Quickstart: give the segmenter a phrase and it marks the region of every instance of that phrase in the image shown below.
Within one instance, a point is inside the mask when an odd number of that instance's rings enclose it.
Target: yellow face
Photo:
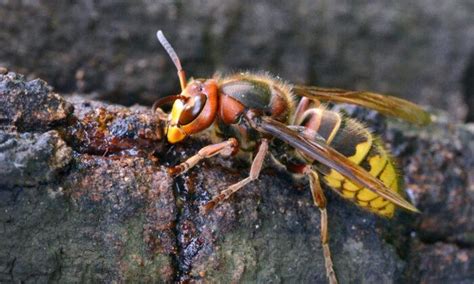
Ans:
[[[177,143],[185,139],[189,135],[197,133],[211,126],[215,118],[217,111],[217,104],[218,100],[217,95],[217,84],[212,80],[193,80],[188,85],[184,91],[180,94],[174,102],[171,112],[168,119],[167,134],[167,140],[171,143]]]
[[[186,137],[186,133],[179,127],[179,120],[183,111],[185,107],[185,105],[182,100],[176,100],[173,105],[172,110],[170,114],[170,118],[169,123],[167,130],[167,138],[170,143],[177,143],[181,141]]]

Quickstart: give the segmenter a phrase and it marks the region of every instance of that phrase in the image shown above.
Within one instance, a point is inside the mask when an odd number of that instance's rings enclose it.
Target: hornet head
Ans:
[[[157,31],[157,35],[158,39],[165,49],[173,61],[177,69],[181,87],[181,94],[167,97],[161,99],[156,102],[153,107],[154,110],[164,104],[174,102],[170,113],[168,119],[166,128],[167,138],[170,143],[176,143],[181,141],[187,136],[201,131],[209,127],[215,119],[218,103],[218,89],[216,81],[212,79],[204,80],[192,80],[187,83],[184,71],[181,66],[179,59],[174,50],[166,39],[161,31]]]

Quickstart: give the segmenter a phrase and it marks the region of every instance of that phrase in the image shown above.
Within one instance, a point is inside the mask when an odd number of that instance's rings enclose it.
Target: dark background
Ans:
[[[38,76],[49,82],[60,93],[88,93],[93,97],[127,105],[135,103],[150,104],[160,96],[176,93],[179,87],[174,67],[156,40],[155,31],[161,28],[177,51],[189,76],[210,77],[217,71],[225,73],[243,70],[266,70],[291,82],[357,89],[368,89],[400,96],[447,111],[455,121],[474,120],[474,19],[474,2],[470,0],[450,1],[435,0],[369,1],[320,1],[309,0],[287,1],[216,1],[158,1],[146,0],[128,1],[120,0],[46,1],[2,0],[0,4],[0,65],[33,78]]]

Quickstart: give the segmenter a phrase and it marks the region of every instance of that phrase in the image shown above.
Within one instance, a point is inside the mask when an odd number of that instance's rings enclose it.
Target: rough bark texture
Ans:
[[[40,80],[27,81],[20,75],[9,73],[0,76],[0,99],[11,104],[0,111],[0,282],[165,282],[191,280],[210,282],[285,282],[324,283],[326,279],[323,258],[319,238],[319,211],[314,207],[306,180],[294,180],[289,174],[273,167],[268,160],[260,178],[207,215],[199,214],[199,207],[225,187],[245,177],[249,166],[243,161],[218,157],[206,161],[182,176],[172,179],[167,174],[165,168],[193,154],[208,142],[205,136],[198,136],[182,144],[172,146],[162,140],[162,122],[145,107],[126,108],[88,100],[75,96],[66,101]],[[474,131],[472,126],[455,125],[441,120],[427,128],[421,129],[392,121],[388,123],[375,113],[353,107],[344,109],[351,115],[363,119],[389,143],[400,165],[406,172],[405,182],[409,197],[423,213],[418,215],[401,212],[392,220],[385,220],[370,214],[339,198],[327,188],[331,241],[335,266],[341,283],[434,282],[471,283],[474,279],[474,220],[472,216],[474,209]],[[28,114],[29,120],[15,119]]]
[[[291,82],[373,90],[392,93],[426,104],[447,110],[452,117],[474,119],[474,105],[472,84],[474,76],[474,4],[472,0],[443,1],[438,0],[362,1],[336,1],[318,0],[274,1],[208,0],[192,1],[170,0],[157,1],[143,0],[130,1],[124,0],[41,1],[5,0],[0,2],[0,64],[16,71],[45,79],[63,93],[77,92],[90,93],[103,99],[128,105],[138,102],[150,104],[160,95],[176,93],[178,86],[174,68],[155,38],[156,29],[163,29],[177,50],[188,73],[198,77],[210,77],[215,71],[226,72],[244,69],[269,71]]]

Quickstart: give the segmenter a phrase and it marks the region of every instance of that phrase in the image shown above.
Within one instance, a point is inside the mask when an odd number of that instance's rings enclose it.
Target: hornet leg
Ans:
[[[230,156],[238,146],[238,142],[235,138],[231,138],[226,141],[220,143],[209,145],[204,147],[196,154],[177,166],[171,167],[168,169],[168,173],[173,176],[181,174],[193,167],[199,162],[204,159],[209,158],[218,154],[225,156]]]
[[[331,284],[336,284],[338,283],[334,269],[329,246],[328,221],[328,217],[326,207],[326,199],[323,192],[321,187],[319,177],[317,173],[309,168],[306,170],[306,174],[309,178],[310,182],[310,186],[313,198],[315,205],[320,209],[321,221],[321,239],[325,261],[326,271],[327,276]]]
[[[258,151],[252,163],[249,176],[246,178],[230,186],[225,190],[216,196],[210,201],[203,206],[203,212],[206,213],[214,208],[221,202],[225,200],[247,184],[254,180],[258,178],[260,172],[263,164],[264,159],[268,151],[268,140],[264,138],[259,146]]]
[[[301,122],[300,120],[305,111],[311,108],[319,107],[320,106],[320,102],[316,100],[312,100],[306,97],[302,97],[299,102],[295,111],[295,115],[291,124],[298,124]]]

